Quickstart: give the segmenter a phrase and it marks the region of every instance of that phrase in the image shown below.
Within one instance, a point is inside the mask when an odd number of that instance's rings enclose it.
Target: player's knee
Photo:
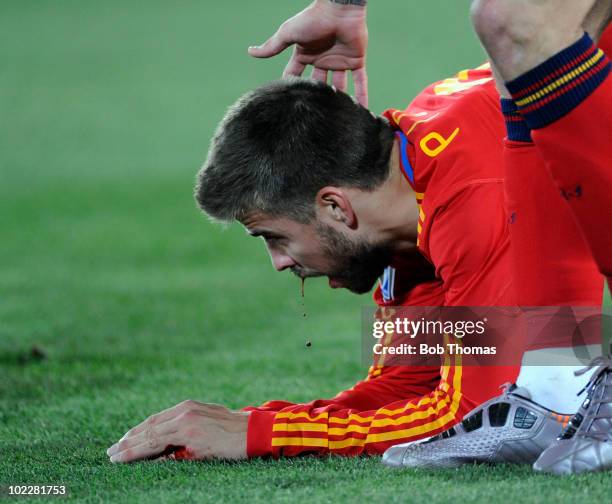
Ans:
[[[476,32],[485,44],[492,41],[504,33],[507,20],[503,14],[503,10],[499,8],[499,2],[496,0],[473,0],[471,6],[470,12],[472,23]]]

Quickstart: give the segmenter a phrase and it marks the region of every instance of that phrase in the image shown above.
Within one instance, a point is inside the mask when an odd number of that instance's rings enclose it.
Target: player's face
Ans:
[[[327,276],[331,288],[345,288],[353,292],[361,294],[370,291],[380,275],[391,260],[392,252],[390,244],[371,243],[367,241],[353,241],[340,231],[326,224],[321,223],[303,224],[288,219],[280,218],[251,217],[242,221],[250,235],[263,237],[275,269],[279,271],[288,269],[301,278]]]

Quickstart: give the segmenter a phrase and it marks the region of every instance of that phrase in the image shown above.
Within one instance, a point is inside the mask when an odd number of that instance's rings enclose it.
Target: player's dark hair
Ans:
[[[328,185],[373,190],[388,177],[390,155],[393,143],[393,131],[386,119],[375,116],[347,95],[323,83],[308,79],[290,78],[266,84],[244,95],[230,108],[213,137],[206,162],[199,172],[195,196],[200,207],[213,218],[220,221],[230,221],[257,211],[276,216],[285,216],[301,222],[309,222],[314,216],[314,201],[319,190]]]

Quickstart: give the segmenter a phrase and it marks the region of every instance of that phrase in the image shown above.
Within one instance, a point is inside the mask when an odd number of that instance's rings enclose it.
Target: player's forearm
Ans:
[[[253,411],[250,416],[247,437],[247,452],[249,457],[272,455],[276,457],[285,456],[295,456],[306,453],[330,453],[339,455],[380,454],[394,444],[420,439],[434,435],[460,421],[464,414],[477,404],[470,398],[482,393],[476,390],[466,391],[462,382],[463,370],[452,362],[444,372],[445,378],[439,381],[436,390],[422,396],[393,402],[381,408],[365,411],[347,408],[337,404],[330,405],[327,401],[317,401],[310,404],[296,405],[277,412]],[[478,387],[482,387],[479,379]]]
[[[440,377],[439,367],[418,365],[402,365],[372,366],[368,373],[368,377],[347,390],[341,392],[330,400],[344,407],[363,411],[377,409],[393,402],[425,396],[435,388],[439,381]]]

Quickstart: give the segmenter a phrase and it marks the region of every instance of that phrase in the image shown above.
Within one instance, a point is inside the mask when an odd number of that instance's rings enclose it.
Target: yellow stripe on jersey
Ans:
[[[341,436],[346,434],[350,432],[355,432],[365,434],[367,434],[371,426],[363,426],[355,424],[352,424],[345,427],[329,428],[328,433],[331,437],[333,435],[337,436]]]
[[[272,446],[278,447],[289,446],[317,447],[328,447],[328,442],[327,438],[316,438],[294,437],[288,437],[282,438],[272,438]]]
[[[465,91],[477,86],[483,85],[493,80],[492,76],[474,80],[463,81],[457,78],[452,78],[446,79],[434,87],[434,93],[439,96],[446,96]]]
[[[298,413],[290,412],[280,412],[275,415],[275,419],[290,418],[290,419],[303,418],[307,419],[309,421],[315,421],[328,418],[328,414],[327,412],[314,416],[310,416],[308,412],[304,411],[305,412],[296,412]]]
[[[365,444],[365,439],[353,438],[350,437],[340,441],[329,441],[329,450],[338,450],[354,446],[361,447]]]
[[[568,82],[575,79],[597,65],[601,59],[605,56],[603,51],[599,49],[594,56],[581,65],[565,75],[561,77],[547,86],[537,91],[523,99],[516,101],[517,106],[522,107],[538,100],[539,99],[544,97]]]
[[[456,419],[462,395],[461,391],[462,379],[461,355],[454,355],[452,359],[446,352],[441,370],[441,381],[436,391],[430,396],[424,397],[416,403],[410,402],[400,408],[392,410],[383,408],[376,411],[376,416],[385,415],[386,417],[374,419],[375,417],[352,414],[345,418],[330,417],[327,412],[312,417],[306,412],[284,412],[276,414],[276,419],[281,418],[295,419],[305,418],[311,421],[327,419],[329,424],[345,424],[347,427],[328,427],[327,423],[314,424],[308,423],[274,423],[273,432],[327,432],[328,436],[345,436],[351,433],[366,434],[374,428],[408,425],[414,422],[435,415],[448,406],[450,410],[444,416],[435,418],[422,425],[368,435],[365,439],[350,437],[336,441],[329,441],[325,438],[303,436],[295,437],[273,437],[272,446],[279,447],[286,446],[327,447],[331,450],[339,450],[354,446],[361,447],[367,444],[421,436],[444,427]],[[447,395],[451,387],[448,381],[451,367],[453,371],[452,396]],[[389,418],[411,410],[418,410],[396,418]],[[449,342],[449,336],[444,334],[444,343]],[[360,425],[350,422],[364,422],[370,425]],[[427,405],[425,410],[419,409]]]
[[[456,415],[460,405],[462,395],[461,390],[462,369],[460,356],[457,356],[457,361],[454,369],[453,386],[453,391],[451,403],[448,413],[425,424],[419,426],[406,429],[375,434],[368,435],[365,443],[371,443],[395,440],[396,439],[409,438],[423,435],[444,427],[456,420]]]
[[[273,426],[273,431],[298,432],[327,432],[327,424],[321,423],[275,423]]]

